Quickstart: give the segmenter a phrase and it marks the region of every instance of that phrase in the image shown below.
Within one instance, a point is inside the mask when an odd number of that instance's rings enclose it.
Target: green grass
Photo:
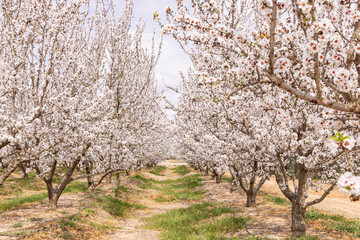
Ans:
[[[223,179],[221,180],[226,182],[231,183],[232,179],[231,177],[224,176],[221,178]]]
[[[165,166],[156,166],[149,172],[151,173],[158,176],[164,176],[163,172],[167,169]]]
[[[118,197],[123,195],[123,193],[128,193],[128,188],[125,187],[121,185],[117,185],[115,189],[114,190],[115,197]]]
[[[196,190],[196,188],[200,187],[203,185],[201,175],[191,175],[181,178],[182,179],[170,180],[161,181],[158,183],[162,186],[159,188],[163,194],[170,196],[172,196],[179,200],[200,200],[202,197],[203,191],[201,190]]]
[[[162,203],[165,202],[171,202],[176,200],[177,199],[172,196],[168,197],[169,196],[160,196],[156,198],[155,201],[158,202]]]
[[[38,193],[40,194],[29,195],[31,196],[19,197],[15,198],[6,200],[0,201],[0,211],[5,211],[15,209],[24,204],[28,203],[32,203],[41,201],[49,197],[47,193]]]
[[[330,215],[318,212],[318,211],[311,210],[306,213],[306,218],[310,220],[316,220],[321,219],[328,220],[322,225],[325,227],[329,229],[336,230],[336,231],[349,233],[351,237],[356,237],[356,238],[360,237],[360,222],[359,220],[349,219],[343,216],[337,215]]]
[[[204,191],[195,189],[203,185],[201,175],[197,174],[193,174],[195,175],[190,175],[179,179],[173,180],[169,180],[159,181],[151,179],[145,178],[143,176],[137,175],[131,178],[134,180],[141,182],[140,187],[144,189],[153,189],[158,190],[165,195],[175,198],[179,200],[200,200]],[[156,200],[160,202],[165,201],[165,199],[160,199]]]
[[[43,184],[41,180],[36,178],[29,174],[29,180],[26,180],[22,178],[11,178],[7,179],[5,184],[4,186],[0,186],[0,195],[2,196],[15,195],[19,195],[24,192],[24,190],[34,191],[38,191],[43,189]]]
[[[301,235],[295,238],[286,238],[286,240],[317,240],[320,238],[316,236]]]
[[[17,228],[23,227],[23,223],[22,222],[18,222],[14,224],[13,223],[12,227]]]
[[[42,218],[31,217],[29,220],[32,222],[38,221],[42,221],[44,219]]]
[[[192,171],[188,169],[187,166],[183,165],[181,165],[172,169],[174,173],[184,176],[182,175],[186,175],[186,174],[191,172]]]
[[[207,239],[211,240],[220,239],[233,239],[231,238],[227,238],[228,233],[233,233],[243,228],[250,219],[239,216],[235,216],[236,210],[223,206],[212,203],[202,203],[193,205],[187,208],[182,208],[169,211],[163,214],[156,215],[150,218],[144,219],[147,223],[145,227],[151,229],[157,229],[162,230],[161,240],[179,240],[185,239],[189,240],[202,239]]]
[[[84,192],[88,190],[87,185],[88,185],[87,182],[74,182],[70,183],[64,190],[63,193],[73,193]]]
[[[278,205],[291,205],[291,202],[288,200],[284,198],[275,196],[261,191],[259,191],[259,195],[262,195],[263,199],[265,199],[267,201],[272,202]]]
[[[126,216],[126,213],[133,209],[145,209],[146,207],[142,205],[138,204],[134,204],[123,201],[110,196],[105,196],[100,198],[96,200],[100,203],[104,210],[115,216],[123,217]]]

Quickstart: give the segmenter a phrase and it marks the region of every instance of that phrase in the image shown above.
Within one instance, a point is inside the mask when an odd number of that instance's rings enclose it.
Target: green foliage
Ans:
[[[153,168],[152,171],[149,172],[151,173],[158,176],[164,176],[163,172],[167,169],[165,166],[157,166]]]
[[[329,139],[342,143],[343,143],[345,139],[350,139],[350,138],[349,136],[345,136],[345,137],[339,132],[336,133],[337,137],[335,136],[330,137]]]
[[[44,220],[42,219],[44,218],[39,218],[33,217],[29,219],[31,222],[40,221]]]
[[[43,200],[47,198],[48,197],[47,193],[39,193],[41,194],[36,194],[28,196],[22,197],[18,197],[11,199],[0,201],[0,211],[5,211],[15,209],[24,204],[29,203],[38,202]]]
[[[174,210],[145,219],[147,222],[146,227],[164,230],[162,231],[161,239],[177,240],[184,239],[192,240],[199,239],[233,239],[225,237],[227,232],[233,232],[243,228],[250,219],[239,216],[221,216],[224,214],[235,214],[236,210],[227,207],[210,203],[194,204],[187,208],[183,208]]]
[[[133,209],[145,209],[146,207],[142,205],[138,204],[134,204],[130,203],[114,198],[110,196],[103,196],[105,197],[98,198],[97,201],[100,202],[104,210],[115,216],[124,217],[128,211],[129,211]]]
[[[306,214],[306,218],[310,220],[314,220],[323,219],[328,220],[323,225],[327,228],[332,229],[337,231],[351,233],[349,234],[353,237],[360,237],[360,223],[358,220],[348,219],[346,217],[338,215],[330,215],[322,213],[312,210],[313,211],[308,211]]]
[[[180,166],[173,168],[174,172],[175,173],[184,176],[182,175],[186,175],[186,174],[191,172],[192,171],[188,169],[187,166],[183,165],[180,165]]]

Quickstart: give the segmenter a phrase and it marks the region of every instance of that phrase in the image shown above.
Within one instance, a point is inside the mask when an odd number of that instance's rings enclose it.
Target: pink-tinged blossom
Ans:
[[[344,139],[343,143],[343,147],[348,148],[346,149],[350,150],[354,147],[356,142],[354,138],[352,137]]]

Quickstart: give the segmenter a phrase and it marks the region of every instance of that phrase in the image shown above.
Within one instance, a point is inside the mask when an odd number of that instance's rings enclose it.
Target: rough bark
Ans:
[[[221,183],[221,182],[222,178],[221,180],[222,176],[223,175],[217,174],[216,175],[216,183]]]
[[[293,236],[297,237],[298,236],[306,233],[306,226],[305,217],[306,209],[303,203],[305,202],[302,199],[296,198],[292,203],[291,223],[291,229]]]
[[[252,193],[248,192],[247,193],[247,198],[246,207],[254,207],[258,204],[256,204],[256,199],[257,193],[251,192]]]
[[[21,161],[17,160],[14,161],[8,165],[4,172],[3,173],[0,177],[0,186],[2,186],[5,181],[11,174],[12,173],[18,168],[21,163]]]
[[[23,165],[25,164],[20,164],[20,166],[19,167],[22,172],[23,176],[23,179],[28,180],[29,180],[29,178],[28,174],[26,170],[26,166]]]

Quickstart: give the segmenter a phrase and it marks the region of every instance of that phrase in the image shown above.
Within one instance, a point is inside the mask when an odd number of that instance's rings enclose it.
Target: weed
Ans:
[[[44,218],[39,218],[33,217],[29,219],[31,222],[40,221],[44,220],[42,219]]]

